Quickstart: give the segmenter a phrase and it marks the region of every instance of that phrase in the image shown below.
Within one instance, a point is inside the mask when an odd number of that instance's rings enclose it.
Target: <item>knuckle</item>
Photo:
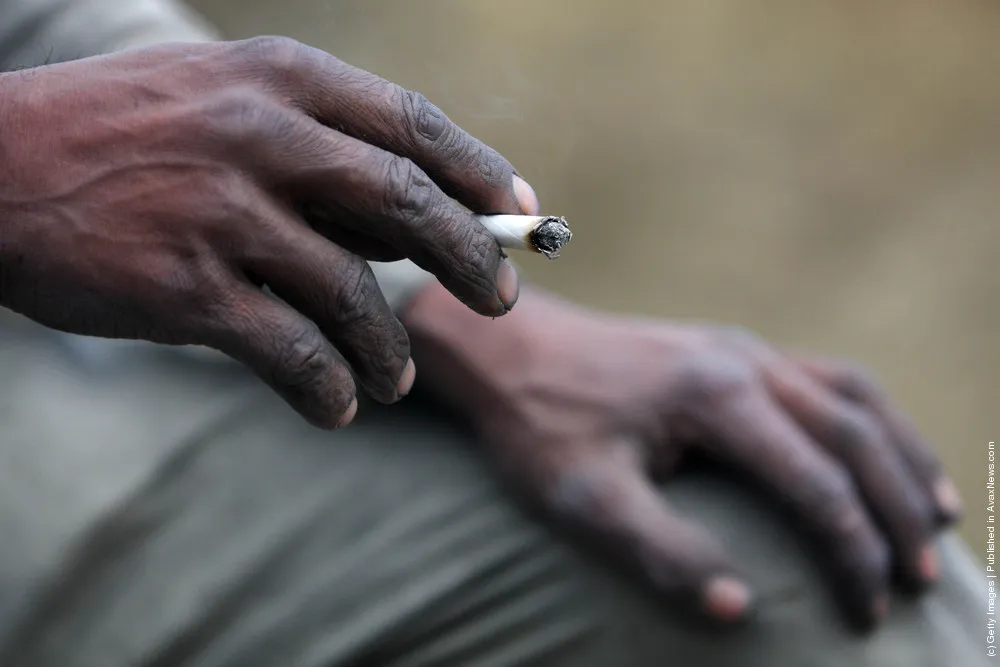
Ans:
[[[851,455],[860,453],[877,445],[883,438],[882,429],[873,417],[858,410],[848,409],[843,411],[834,418],[831,430],[830,439],[841,451],[842,455]]]
[[[402,88],[393,84],[394,90],[393,96],[399,100],[403,119],[407,129],[412,135],[418,135],[428,141],[435,143],[446,137],[450,122],[441,110],[420,93]]]
[[[286,93],[300,89],[310,70],[316,64],[316,51],[291,38],[282,36],[260,36],[235,43],[234,56],[237,62],[237,68],[246,77],[260,85],[272,93],[282,91]]]
[[[476,310],[491,309],[496,297],[496,274],[500,259],[499,247],[494,238],[487,233],[476,229],[474,225],[465,225],[442,221],[435,221],[433,234],[441,251],[442,271],[451,275],[456,285],[462,285],[463,298],[468,306]]]
[[[497,268],[490,259],[499,259],[499,247],[494,239],[489,233],[475,225],[466,225],[441,222],[440,236],[446,238],[445,245],[446,251],[453,256],[465,259],[471,272],[477,274],[485,267],[491,277]],[[488,280],[483,284],[492,284],[492,280]]]
[[[510,183],[513,172],[513,168],[506,159],[493,149],[481,143],[462,133],[467,139],[467,144],[473,146],[472,152],[475,157],[474,162],[480,179],[490,187],[498,189],[506,187]]]
[[[513,168],[498,152],[476,139],[453,123],[444,112],[420,93],[395,86],[396,91],[393,96],[399,99],[405,126],[411,138],[429,142],[440,155],[441,160],[453,165],[457,165],[473,174],[480,182],[493,189],[503,191],[509,186]],[[494,203],[500,211],[508,201],[501,197]]]
[[[377,385],[388,382],[393,388],[406,360],[410,357],[409,339],[404,329],[382,297],[377,281],[366,263],[360,261],[350,266],[342,275],[336,290],[333,319],[341,327],[337,343],[342,345],[341,350],[353,366],[367,378],[366,387],[372,389],[371,376],[378,376]]]
[[[306,325],[298,325],[293,329],[285,332],[284,340],[280,343],[279,353],[276,359],[275,379],[285,386],[300,389],[307,388],[323,381],[334,362],[327,345],[317,329]]]
[[[369,356],[368,361],[373,372],[390,376],[386,378],[394,385],[410,355],[410,349],[409,340],[405,330],[392,315],[386,312],[385,317],[378,317],[376,323],[368,330],[370,335]]]
[[[500,211],[510,202],[505,196],[511,194],[512,180],[514,169],[510,162],[497,151],[449,121],[447,125],[450,129],[440,143],[451,161],[461,166],[475,176],[478,181],[492,191],[490,206],[500,206],[495,210]]]
[[[177,276],[177,294],[187,303],[192,312],[204,316],[215,317],[219,315],[219,311],[230,301],[233,289],[232,282],[229,272],[225,270],[215,256],[201,258],[197,260],[198,266],[197,270],[187,271],[184,277]]]
[[[273,35],[257,36],[237,43],[238,50],[242,57],[251,63],[268,69],[285,70],[293,66],[303,49],[303,44],[289,37]]]
[[[856,496],[853,482],[851,476],[845,468],[839,465],[833,465],[824,475],[825,483],[820,486],[823,503],[834,509],[834,513],[844,513],[853,511],[857,509]]]
[[[388,217],[395,219],[404,219],[410,222],[418,222],[432,212],[435,196],[434,186],[428,176],[410,160],[390,155],[386,161],[385,170],[386,174],[384,179],[385,189],[383,208]]]
[[[190,189],[191,202],[184,207],[184,213],[198,223],[187,230],[187,243],[196,252],[214,257],[229,265],[245,255],[255,244],[254,237],[260,230],[249,229],[242,222],[257,219],[259,212],[259,192],[256,184],[245,174],[232,169],[218,168],[202,177]]]
[[[281,115],[266,96],[250,88],[241,88],[219,95],[201,117],[209,132],[237,146],[242,146],[257,141],[263,133],[273,129],[281,119]]]
[[[806,500],[811,512],[816,512],[817,518],[834,537],[845,539],[855,536],[865,528],[866,521],[851,478],[848,472],[841,465],[835,465],[823,474],[821,478],[814,482],[814,494]]]
[[[168,259],[158,258],[145,262],[139,274],[143,293],[159,295],[152,306],[156,311],[175,314],[173,324],[181,329],[200,329],[203,322],[214,322],[216,312],[223,303],[228,287],[221,271],[210,269],[208,259],[191,252],[186,252]]]
[[[447,137],[439,142],[442,151],[447,154],[449,161],[460,166],[474,176],[475,181],[493,191],[487,205],[498,211],[502,210],[509,203],[505,196],[510,187],[513,166],[496,151],[473,137],[462,129],[453,126],[452,131],[448,132]]]
[[[710,418],[728,407],[735,401],[746,397],[753,391],[755,384],[755,376],[746,366],[714,361],[701,361],[679,372],[677,378],[678,404],[698,418]]]
[[[847,398],[859,402],[869,402],[882,393],[881,385],[878,379],[870,369],[859,364],[851,364],[846,366],[837,382],[837,391]]]
[[[373,277],[363,264],[352,262],[342,269],[337,293],[334,305],[336,318],[344,325],[349,325],[370,318],[375,305],[375,298],[378,288]]]

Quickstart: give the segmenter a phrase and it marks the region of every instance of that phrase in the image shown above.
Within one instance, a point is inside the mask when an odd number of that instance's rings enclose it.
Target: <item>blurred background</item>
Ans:
[[[464,127],[506,155],[536,188],[546,213],[566,215],[577,235],[559,263],[523,258],[522,274],[581,302],[623,311],[744,324],[779,345],[856,358],[871,367],[940,449],[967,502],[963,533],[981,556],[985,543],[986,442],[1000,439],[1000,85],[1000,5],[988,1],[872,0],[866,3],[708,0],[682,2],[566,0],[191,0],[232,39],[261,34],[290,35],[424,94]]]

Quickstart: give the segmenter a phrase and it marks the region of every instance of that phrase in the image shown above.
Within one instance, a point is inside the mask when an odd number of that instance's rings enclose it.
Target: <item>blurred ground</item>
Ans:
[[[1000,86],[1000,5],[990,2],[875,1],[862,3],[772,1],[763,3],[710,0],[681,2],[570,0],[199,0],[192,2],[233,38],[263,33],[291,35],[423,93],[463,126],[507,155],[537,189],[547,213],[566,215],[578,234],[558,264],[522,259],[528,277],[582,301],[621,310],[742,323],[777,343],[854,357],[870,365],[941,448],[970,508],[963,532],[981,554],[985,539],[985,451],[988,440],[1000,440],[1000,303]]]

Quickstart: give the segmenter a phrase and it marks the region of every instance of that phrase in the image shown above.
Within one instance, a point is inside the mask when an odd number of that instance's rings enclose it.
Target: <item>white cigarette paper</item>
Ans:
[[[502,248],[534,251],[542,254],[549,259],[558,259],[562,247],[569,243],[572,237],[572,233],[565,218],[553,216],[498,215],[481,215],[476,218],[497,240]]]

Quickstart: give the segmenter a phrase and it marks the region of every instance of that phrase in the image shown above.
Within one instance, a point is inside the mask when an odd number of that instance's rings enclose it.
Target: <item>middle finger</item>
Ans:
[[[265,283],[278,297],[314,322],[350,364],[367,391],[377,400],[387,403],[394,402],[409,391],[413,378],[408,335],[384,299],[374,275],[366,261],[330,242],[312,230],[292,213],[275,203],[263,200],[255,208],[259,216],[259,232],[247,246],[240,261],[241,268],[257,281]]]

